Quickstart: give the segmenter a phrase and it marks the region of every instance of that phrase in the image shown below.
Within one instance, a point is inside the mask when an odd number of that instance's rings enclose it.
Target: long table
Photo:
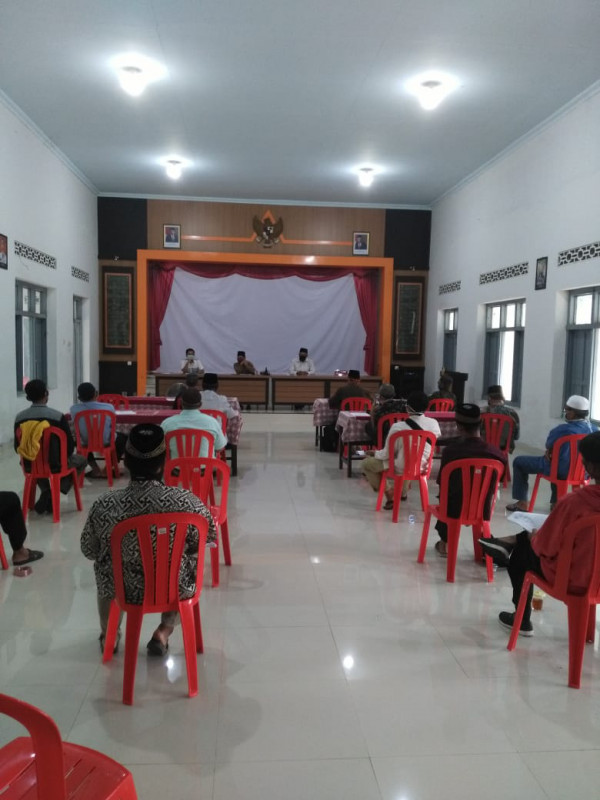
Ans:
[[[272,396],[271,403],[273,408],[277,405],[288,405],[311,404],[318,398],[328,397],[334,394],[338,388],[347,384],[349,378],[329,375],[310,375],[306,376],[286,375],[271,375]],[[374,394],[380,386],[382,379],[378,376],[367,376],[361,379],[361,386],[369,392]]]
[[[219,376],[219,393],[224,395],[237,397],[241,404],[250,404],[263,405],[268,409],[270,380],[270,376],[225,374]],[[173,373],[169,374],[155,374],[155,395],[160,396],[165,396],[170,386],[175,383],[185,381],[185,376],[181,373]]]
[[[370,417],[369,413],[343,411],[338,413],[336,427],[340,435],[339,462],[339,469],[343,468],[343,454],[344,446],[348,446],[347,473],[349,478],[352,474],[352,445],[371,443],[365,431],[366,424]],[[433,412],[429,411],[424,414],[437,420],[440,427],[441,435],[438,440],[439,445],[443,445],[445,440],[450,440],[457,435],[457,431],[454,412]]]

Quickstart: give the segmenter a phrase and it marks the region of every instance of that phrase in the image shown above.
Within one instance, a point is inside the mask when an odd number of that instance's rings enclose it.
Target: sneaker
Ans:
[[[515,616],[515,612],[500,612],[499,617],[498,617],[500,625],[512,631]],[[519,636],[530,637],[534,636],[533,627],[531,621],[522,620],[521,627],[519,632]]]
[[[492,558],[497,565],[504,567],[508,566],[513,546],[493,537],[488,538],[479,538],[478,541],[484,553]]]

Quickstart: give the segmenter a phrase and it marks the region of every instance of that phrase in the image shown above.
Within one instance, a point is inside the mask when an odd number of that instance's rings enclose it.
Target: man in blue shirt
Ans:
[[[70,407],[71,420],[75,421],[76,415],[82,411],[93,410],[105,410],[114,412],[115,408],[111,403],[97,402],[98,392],[92,383],[85,382],[78,385],[78,396],[79,402]],[[85,475],[89,478],[99,478],[103,476],[93,453],[89,453],[87,458],[88,464],[91,468]],[[127,436],[121,433],[116,433],[115,442],[117,457],[120,460],[124,453]],[[87,445],[87,429],[84,421],[79,419],[79,427],[82,443]],[[111,435],[110,422],[107,420],[104,433],[104,444],[109,445]]]
[[[227,439],[223,433],[220,422],[209,415],[201,413],[200,408],[202,404],[202,395],[197,388],[186,387],[181,396],[182,404],[182,410],[179,414],[168,417],[160,424],[165,434],[180,429],[188,429],[205,430],[214,436],[214,454],[226,447]],[[208,445],[203,441],[200,452],[201,457],[208,457]],[[171,450],[170,454],[172,458],[177,457],[175,442],[171,442]]]
[[[513,460],[513,468],[512,497],[515,502],[507,506],[507,511],[528,510],[528,475],[540,473],[546,475],[550,474],[550,459],[553,445],[559,438],[570,435],[589,434],[598,429],[587,420],[589,412],[589,399],[579,395],[571,395],[566,402],[564,412],[565,422],[553,428],[549,433],[545,444],[546,450],[544,456],[519,456]],[[558,473],[559,477],[567,475],[569,468],[569,447],[563,446],[560,453]],[[551,498],[551,509],[556,501],[556,487],[552,483]]]

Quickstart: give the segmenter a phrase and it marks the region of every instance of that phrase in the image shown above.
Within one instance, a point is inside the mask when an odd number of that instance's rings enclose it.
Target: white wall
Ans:
[[[428,299],[426,349],[426,390],[432,390],[442,365],[443,309],[458,307],[457,370],[469,373],[465,400],[478,403],[482,397],[485,324],[484,303],[524,297],[527,302],[522,399],[521,403],[522,441],[540,447],[550,426],[554,425],[561,412],[565,355],[566,290],[600,284],[600,258],[557,267],[558,251],[600,241],[600,91],[578,101],[436,204],[432,216],[431,268]],[[479,274],[523,262],[529,262],[529,274],[479,286]],[[536,258],[548,256],[548,275],[546,291],[534,291]],[[439,285],[461,280],[461,290],[440,296]]]
[[[28,404],[24,395],[17,393],[15,355],[15,283],[17,279],[47,288],[49,292],[48,345],[49,405],[67,411],[73,400],[73,338],[72,301],[74,295],[85,298],[84,377],[97,382],[98,346],[97,210],[95,194],[63,163],[46,143],[5,105],[0,97],[0,174],[2,178],[0,196],[0,233],[8,236],[8,270],[0,270],[0,312],[2,339],[0,350],[0,373],[3,377],[0,399],[0,443],[12,440],[14,415]],[[57,259],[56,270],[14,254],[15,239]],[[89,283],[71,276],[71,266],[89,273]]]

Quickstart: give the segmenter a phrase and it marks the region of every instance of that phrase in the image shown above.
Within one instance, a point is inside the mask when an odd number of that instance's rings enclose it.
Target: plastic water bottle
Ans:
[[[409,524],[414,524],[416,520],[416,519],[414,514],[409,514],[408,519]]]

